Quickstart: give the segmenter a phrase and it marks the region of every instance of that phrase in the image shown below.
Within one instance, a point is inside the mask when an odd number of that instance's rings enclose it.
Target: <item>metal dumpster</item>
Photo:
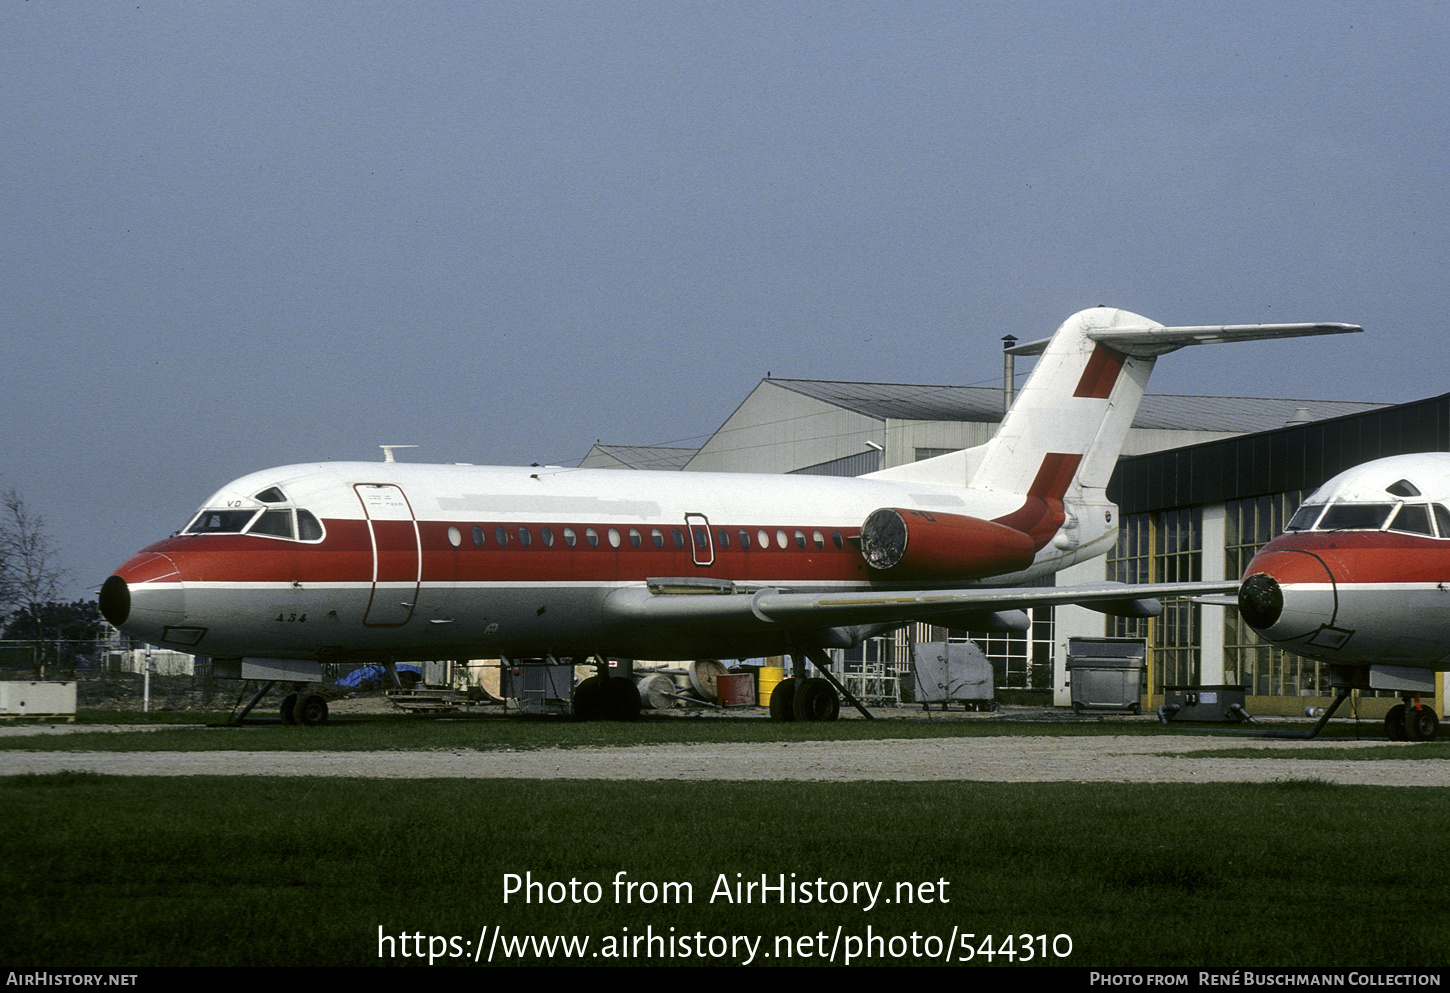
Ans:
[[[1090,710],[1126,711],[1139,714],[1142,680],[1146,662],[1146,641],[1141,638],[1069,638],[1067,666],[1071,688],[1071,703],[1075,714]]]

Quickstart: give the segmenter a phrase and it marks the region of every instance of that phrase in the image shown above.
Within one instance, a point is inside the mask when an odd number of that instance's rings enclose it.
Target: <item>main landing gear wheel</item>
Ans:
[[[280,706],[280,714],[281,720],[284,725],[295,725],[297,721],[295,710],[299,698],[299,694],[294,692],[283,699]]]
[[[1423,705],[1405,707],[1404,720],[1405,737],[1410,741],[1429,741],[1434,740],[1438,729],[1438,718],[1431,708]]]
[[[839,716],[840,702],[835,690],[827,680],[820,678],[808,678],[797,688],[794,696],[793,707],[795,718],[799,721],[835,721]]]
[[[294,715],[299,723],[310,726],[316,726],[324,724],[327,720],[328,714],[328,707],[324,698],[318,695],[310,695],[300,700],[294,707]]]
[[[616,721],[632,721],[640,718],[641,701],[639,691],[633,680],[623,677],[613,676],[604,681],[603,688],[603,709],[606,719]]]
[[[786,722],[795,721],[794,701],[796,690],[796,680],[792,677],[781,680],[772,691],[769,707],[770,716],[773,721]]]
[[[603,677],[595,675],[582,680],[575,688],[573,703],[573,717],[579,721],[607,720],[620,721],[631,721],[639,718],[641,705],[639,691],[632,680],[624,677]]]
[[[1405,722],[1405,713],[1406,709],[1403,704],[1396,704],[1385,715],[1385,729],[1388,739],[1392,741],[1408,741]]]
[[[605,703],[604,696],[604,681],[598,674],[582,680],[574,689],[572,713],[575,720],[584,721],[596,720],[603,716]]]

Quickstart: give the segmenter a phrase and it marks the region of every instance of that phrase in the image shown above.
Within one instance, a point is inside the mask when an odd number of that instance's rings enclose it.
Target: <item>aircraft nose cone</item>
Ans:
[[[1263,630],[1272,627],[1279,619],[1283,610],[1283,595],[1281,587],[1275,578],[1265,573],[1256,573],[1242,583],[1238,595],[1239,610],[1245,621],[1253,628]]]
[[[184,624],[185,612],[184,588],[179,570],[169,556],[142,551],[128,560],[103,584],[98,605],[108,622],[130,635],[153,644],[166,640],[167,628]]]
[[[99,598],[99,604],[102,614],[109,623],[118,629],[122,627],[129,617],[131,609],[131,597],[129,588],[125,580],[120,575],[111,575],[102,586]]]

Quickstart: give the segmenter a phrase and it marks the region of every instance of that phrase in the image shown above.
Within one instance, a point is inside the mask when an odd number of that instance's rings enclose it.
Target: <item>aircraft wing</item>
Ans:
[[[688,625],[700,630],[727,627],[734,631],[780,629],[819,630],[867,625],[892,625],[914,621],[928,622],[942,616],[1013,611],[1032,607],[1071,604],[1087,606],[1123,604],[1143,600],[1228,593],[1238,589],[1238,581],[1165,584],[1124,584],[1102,583],[1075,587],[1029,588],[1024,587],[902,591],[889,590],[839,593],[793,592],[770,588],[744,592],[658,593],[636,587],[618,590],[605,603],[605,618],[610,624],[673,627]]]

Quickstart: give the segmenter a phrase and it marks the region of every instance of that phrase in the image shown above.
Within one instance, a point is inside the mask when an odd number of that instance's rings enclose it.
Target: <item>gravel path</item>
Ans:
[[[1365,746],[1354,742],[1305,742],[1173,737],[1109,737],[975,738],[724,745],[668,745],[597,749],[556,749],[509,752],[430,751],[426,752],[0,752],[0,775],[80,770],[117,775],[213,775],[332,776],[375,778],[486,778],[664,780],[927,780],[1129,782],[1256,782],[1313,778],[1349,785],[1450,786],[1450,764],[1442,760],[1402,761],[1358,761],[1333,758],[1336,752]],[[1257,759],[1185,757],[1183,753],[1245,747],[1272,749],[1314,748],[1323,759]]]

